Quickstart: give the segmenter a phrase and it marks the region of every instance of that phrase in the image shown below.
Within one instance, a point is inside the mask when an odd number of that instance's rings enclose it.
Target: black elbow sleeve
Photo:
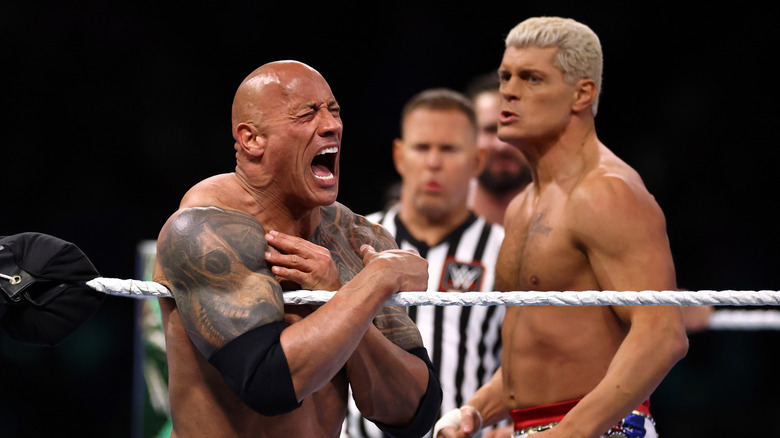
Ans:
[[[418,357],[426,363],[429,373],[428,385],[426,391],[420,402],[413,418],[407,425],[401,426],[393,426],[377,422],[375,423],[379,429],[394,438],[419,438],[431,431],[435,423],[438,418],[442,400],[442,392],[437,370],[434,367],[428,356],[427,350],[423,347],[417,347],[406,351]]]
[[[291,412],[301,405],[296,396],[288,363],[280,342],[281,333],[288,326],[282,320],[261,326],[243,334],[230,342],[209,357],[209,361],[221,374],[228,385],[245,404],[262,415],[273,416]]]

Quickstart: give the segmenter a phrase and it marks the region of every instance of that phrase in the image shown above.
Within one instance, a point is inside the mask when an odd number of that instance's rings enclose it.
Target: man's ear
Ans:
[[[397,137],[393,142],[392,154],[393,158],[394,165],[397,172],[402,178],[404,174],[402,168],[403,156],[403,140]]]
[[[476,163],[474,174],[471,176],[478,177],[483,172],[487,163],[487,150],[483,148],[479,147],[475,145],[476,151],[475,157]]]
[[[261,135],[253,125],[249,123],[240,123],[236,126],[235,139],[236,137],[237,148],[243,151],[249,156],[253,158],[260,158],[264,152],[266,141],[265,137]]]
[[[595,82],[591,79],[585,78],[579,80],[576,87],[572,109],[575,112],[579,112],[589,108],[592,102],[595,98],[597,94],[597,90]]]

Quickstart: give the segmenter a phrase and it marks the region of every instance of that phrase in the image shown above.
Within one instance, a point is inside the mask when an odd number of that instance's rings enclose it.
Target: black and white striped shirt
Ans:
[[[443,393],[441,412],[447,412],[464,404],[480,386],[488,382],[500,364],[501,339],[500,332],[504,314],[503,306],[413,306],[409,308],[410,316],[417,326],[433,363],[438,371]],[[414,249],[429,262],[428,291],[452,292],[494,291],[495,265],[504,234],[503,226],[489,224],[482,218],[470,215],[468,219],[439,243],[431,247],[411,236],[400,220],[397,206],[386,211],[370,214],[366,218],[383,226],[394,236],[401,249]],[[347,421],[342,431],[342,437],[383,437],[382,432],[372,423],[361,416],[350,395]]]

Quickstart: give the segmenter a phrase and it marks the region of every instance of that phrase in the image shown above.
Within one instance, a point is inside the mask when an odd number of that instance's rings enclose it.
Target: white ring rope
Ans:
[[[389,299],[386,305],[399,306],[417,306],[426,305],[449,306],[532,305],[570,306],[635,305],[666,305],[689,306],[705,305],[724,306],[775,306],[780,304],[780,292],[767,290],[755,291],[726,290],[722,291],[703,290],[696,291],[532,291],[451,293],[445,292],[399,292]],[[780,330],[780,310],[717,310],[711,315],[708,330],[759,330],[763,329]],[[88,286],[100,292],[110,295],[140,298],[173,297],[165,286],[155,282],[98,277],[88,282]],[[284,303],[289,304],[324,304],[336,293],[331,291],[316,291],[299,290],[284,293]]]
[[[707,305],[732,306],[753,306],[780,305],[780,292],[767,290],[757,291],[740,291],[734,290],[714,291],[710,290],[694,291],[528,291],[451,293],[447,292],[399,292],[388,300],[387,305],[396,306],[417,306],[426,305],[449,306],[530,305],[575,306],[632,305],[671,305],[684,306]],[[159,283],[147,281],[117,279],[100,277],[87,282],[88,286],[96,290],[110,295],[129,296],[138,298],[157,297],[171,297],[170,291]],[[321,304],[327,302],[336,292],[319,290],[315,291],[299,290],[284,293],[285,304]]]
[[[109,295],[123,296],[137,298],[173,297],[170,292],[164,285],[154,282],[129,279],[123,279],[98,277],[94,279],[86,282],[87,286],[99,292]]]

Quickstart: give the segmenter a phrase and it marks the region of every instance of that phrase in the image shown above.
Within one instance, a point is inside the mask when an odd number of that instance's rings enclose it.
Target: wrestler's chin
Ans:
[[[500,126],[497,134],[500,140],[514,147],[522,152],[525,152],[521,146],[523,143],[529,140],[527,133],[522,132],[514,126]]]
[[[323,181],[317,178],[314,185],[312,188],[311,193],[313,197],[314,203],[317,206],[324,206],[333,204],[336,200],[338,195],[338,178],[334,176],[331,180]]]

